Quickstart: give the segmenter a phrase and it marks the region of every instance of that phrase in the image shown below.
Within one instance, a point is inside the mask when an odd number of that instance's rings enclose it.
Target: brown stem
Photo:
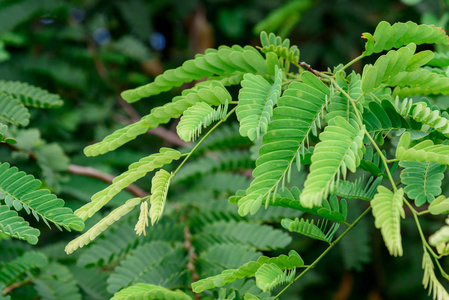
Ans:
[[[29,280],[26,280],[14,283],[10,285],[5,288],[4,288],[3,292],[3,296],[4,296],[11,292],[11,291],[24,285],[32,282],[32,279],[27,279]]]
[[[91,167],[87,167],[71,164],[69,166],[68,172],[72,174],[85,176],[95,178],[107,183],[112,183],[112,182],[115,177],[112,175],[105,173],[102,172],[96,169]],[[137,197],[141,197],[142,198],[148,196],[149,194],[135,185],[131,184],[125,189],[129,191],[129,192]]]
[[[310,65],[304,62],[300,62],[299,64],[300,66],[305,68],[309,71],[313,73],[315,75],[320,78],[319,73],[318,71],[313,69]]]
[[[191,241],[192,239],[192,235],[190,231],[188,226],[186,225],[184,228],[184,245],[187,251],[189,256],[188,258],[187,269],[191,272],[192,278],[192,283],[197,281],[199,280],[199,276],[196,270],[194,263],[197,257],[197,255]],[[195,298],[193,299],[197,300],[201,298],[199,294],[195,294]],[[185,221],[185,216],[181,216],[180,221],[181,222]]]
[[[168,143],[178,146],[184,146],[188,144],[180,139],[177,134],[163,127],[159,126],[160,127],[154,128],[149,130],[148,133],[153,135],[159,137]],[[128,115],[132,122],[136,122],[140,120],[141,116],[139,114],[132,105],[125,101],[118,95],[117,97],[120,105]]]
[[[155,136],[157,136],[172,144],[179,146],[185,146],[188,144],[187,143],[181,140],[178,136],[178,135],[171,131],[163,127],[159,127],[151,129],[147,132]]]

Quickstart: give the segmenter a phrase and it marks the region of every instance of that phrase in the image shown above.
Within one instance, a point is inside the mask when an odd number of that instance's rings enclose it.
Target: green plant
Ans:
[[[447,254],[447,226],[438,231],[427,241],[421,226],[421,218],[429,214],[440,215],[449,212],[447,197],[441,195],[441,182],[449,160],[447,113],[434,104],[432,98],[419,98],[420,95],[445,95],[449,93],[449,78],[438,69],[425,67],[435,60],[431,50],[416,52],[419,44],[449,44],[449,38],[441,28],[409,22],[393,24],[381,21],[373,34],[364,33],[365,51],[349,63],[321,72],[299,61],[299,50],[287,40],[261,32],[261,48],[235,46],[212,49],[157,77],[154,82],[122,93],[124,100],[131,102],[167,91],[191,81],[207,78],[160,107],[155,108],[138,122],[120,129],[100,142],[85,148],[85,155],[93,156],[114,150],[150,129],[182,116],[177,132],[185,141],[192,141],[202,129],[216,122],[190,149],[181,151],[165,148],[133,164],[107,188],[92,197],[92,201],[74,212],[84,220],[93,217],[122,189],[155,169],[150,196],[131,199],[67,245],[66,252],[70,253],[89,243],[111,224],[113,230],[83,253],[78,263],[98,265],[121,261],[108,280],[108,291],[118,297],[130,299],[141,296],[169,299],[176,297],[190,299],[187,283],[192,282],[192,290],[206,298],[277,299],[289,287],[311,269],[371,211],[391,256],[403,256],[401,219],[407,215],[414,221],[422,243],[423,284],[436,299],[448,299],[449,295],[434,273],[434,263],[443,277],[449,278],[439,261]],[[252,181],[243,183],[243,190],[235,191],[237,184],[228,189],[214,181],[233,180],[226,171],[253,168],[249,158],[241,150],[211,152],[210,157],[196,158],[214,147],[203,148],[234,114],[239,122],[239,133],[253,142],[258,151],[252,151],[257,157]],[[328,243],[328,247],[308,266],[295,250],[275,257],[262,256],[257,250],[284,249],[291,238],[270,226],[260,224],[269,220],[279,223],[282,217],[280,224],[285,229]],[[133,238],[121,233],[124,224],[140,233],[145,233],[149,215],[153,226],[164,215],[164,207],[169,206],[167,223],[156,225],[150,236]],[[254,222],[234,223],[235,212],[220,205],[224,190],[236,192],[229,201],[238,206],[238,215]],[[356,62],[383,51],[389,51],[363,67],[362,74],[345,71]],[[350,199],[368,200],[369,206],[349,223],[347,214],[358,207],[358,202]],[[233,100],[226,87],[241,84],[238,100]],[[126,213],[140,204],[140,216],[123,217]],[[170,190],[188,201],[167,201]],[[269,292],[284,282],[287,286],[272,297]],[[183,233],[176,230],[176,221],[187,222]],[[367,171],[373,176],[366,183],[361,176]],[[299,218],[305,212],[317,218]],[[355,180],[350,182],[348,170],[355,174]],[[200,195],[201,187],[207,186],[206,195]],[[127,221],[113,225],[120,217]],[[235,145],[230,143],[223,147],[228,150]],[[334,238],[340,226],[346,227]],[[113,239],[128,240],[112,244]],[[180,247],[183,235],[186,247]],[[170,234],[156,234],[167,229]],[[166,288],[183,288],[174,292]],[[295,277],[297,267],[303,270]],[[428,209],[419,209],[427,203]]]
[[[35,217],[37,221],[41,220],[50,227],[49,222],[53,224],[60,229],[64,228],[68,230],[74,229],[80,231],[84,229],[84,223],[79,217],[75,216],[70,208],[64,207],[64,202],[47,189],[41,189],[42,182],[31,175],[18,171],[17,167],[12,167],[7,163],[0,163],[0,199],[4,202],[0,204],[0,233],[16,238],[24,240],[31,244],[36,244],[40,233],[38,229],[29,225],[17,212],[23,210]],[[28,126],[30,115],[26,106],[42,108],[56,107],[62,105],[62,100],[56,95],[36,87],[19,82],[0,81],[0,141],[12,146],[18,144],[17,150],[30,150],[29,155],[33,155],[38,161],[45,160],[45,157],[52,154],[59,158],[63,155],[56,146],[52,152],[49,145],[32,145],[32,141],[26,140],[19,134],[27,134],[15,126]],[[15,127],[10,129],[7,125],[11,124]],[[51,163],[45,167],[51,169]],[[37,148],[33,153],[30,148]],[[28,147],[23,144],[29,143]],[[63,163],[63,158],[59,163]]]

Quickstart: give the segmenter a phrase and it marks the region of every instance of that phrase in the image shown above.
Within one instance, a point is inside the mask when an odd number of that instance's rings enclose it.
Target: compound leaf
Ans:
[[[405,213],[403,207],[403,196],[404,190],[401,188],[394,193],[383,186],[378,186],[377,190],[378,192],[374,197],[371,203],[373,215],[375,219],[375,224],[376,228],[380,229],[385,243],[391,255],[398,256],[402,256],[403,252],[401,239],[400,226],[400,217],[405,218]]]

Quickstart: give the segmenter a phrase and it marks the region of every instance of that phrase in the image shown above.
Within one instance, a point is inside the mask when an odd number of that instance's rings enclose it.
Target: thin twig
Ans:
[[[188,259],[187,268],[190,272],[191,273],[192,283],[197,281],[199,280],[199,276],[195,267],[195,262],[197,258],[197,255],[191,241],[192,239],[192,235],[190,231],[188,226],[186,225],[184,228],[184,245],[188,253]],[[180,221],[182,224],[185,220],[186,216],[182,216],[180,219]],[[200,295],[199,294],[195,294],[195,300],[200,299]]]
[[[149,134],[159,137],[168,143],[178,146],[186,146],[187,143],[180,139],[177,134],[163,127],[159,126],[159,127],[148,130]],[[118,100],[120,105],[128,115],[132,122],[140,121],[141,117],[131,104],[123,100],[121,96],[117,95]]]
[[[68,172],[72,174],[85,176],[98,179],[104,182],[111,184],[115,176],[100,171],[96,169],[91,167],[87,167],[71,164],[69,166]],[[137,197],[141,197],[142,198],[148,196],[149,194],[135,185],[131,184],[125,189]]]
[[[309,71],[311,72],[319,78],[321,78],[320,73],[319,75],[319,71],[315,70],[311,67],[312,66],[304,62],[300,62],[299,64],[300,66],[305,68]]]
[[[185,142],[180,139],[177,134],[163,127],[159,126],[159,127],[148,130],[148,133],[161,138],[167,142],[179,146],[186,146],[188,143]]]
[[[27,284],[32,283],[33,281],[32,279],[28,279],[26,280],[14,283],[4,288],[3,292],[3,296],[7,295],[9,293],[15,289]]]

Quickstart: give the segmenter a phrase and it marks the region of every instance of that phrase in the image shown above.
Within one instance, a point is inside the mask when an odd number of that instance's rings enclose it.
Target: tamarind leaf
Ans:
[[[447,45],[449,44],[449,38],[442,28],[431,25],[419,25],[410,21],[403,23],[396,23],[392,25],[385,21],[381,21],[377,26],[372,36],[370,33],[363,33],[361,37],[367,39],[365,46],[365,51],[362,53],[366,56],[394,48],[398,48],[413,42],[418,45],[423,44],[428,44],[439,43]]]
[[[401,188],[394,193],[380,184],[377,189],[377,193],[371,202],[372,212],[375,219],[375,226],[380,230],[386,246],[392,256],[402,256],[403,252],[401,235],[400,230],[400,217],[405,218],[405,213],[403,207],[403,198],[404,190]]]

